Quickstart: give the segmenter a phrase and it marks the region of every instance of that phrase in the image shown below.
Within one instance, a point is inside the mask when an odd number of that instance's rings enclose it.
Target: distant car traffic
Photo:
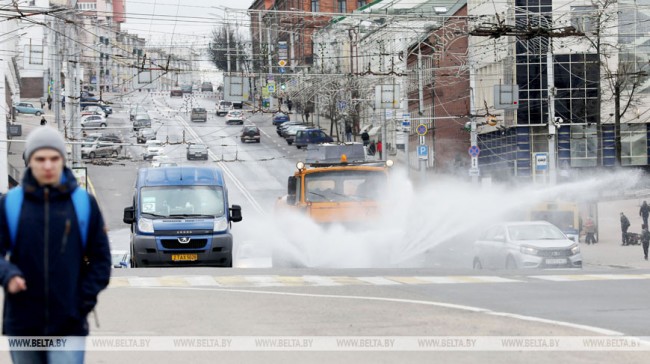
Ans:
[[[143,159],[146,160],[153,158],[155,156],[159,156],[163,154],[163,145],[161,141],[154,140],[150,140],[145,143],[146,148],[144,153],[143,154]]]
[[[244,123],[244,116],[242,111],[236,110],[230,110],[226,116],[226,124],[239,124],[243,125]]]
[[[86,130],[93,129],[106,128],[107,124],[106,120],[103,116],[99,115],[86,115],[88,116],[83,116],[81,119],[81,127]]]
[[[183,95],[183,91],[180,89],[172,89],[170,92],[170,97],[182,97]]]
[[[285,139],[288,144],[288,145],[292,145],[295,140],[295,137],[298,131],[307,129],[308,127],[304,125],[292,125],[282,131],[282,135],[281,136]]]
[[[201,85],[201,91],[213,92],[213,86],[211,82],[203,82]]]
[[[129,111],[130,121],[133,121],[136,115],[141,114],[147,113],[146,109],[143,106],[137,105],[134,106],[133,105]]]
[[[97,105],[92,105],[84,107],[81,111],[81,115],[83,116],[96,114],[94,115],[100,115],[106,118],[107,114],[105,113],[104,109]]]
[[[34,107],[32,103],[21,102],[16,104],[15,103],[14,107],[17,113],[28,114],[33,114],[37,116],[39,116],[43,114],[43,109],[35,107]]]
[[[582,268],[582,258],[578,244],[570,239],[558,228],[554,225],[545,221],[533,221],[531,222],[512,222],[495,225],[485,230],[474,244],[473,248],[474,254],[473,265],[474,269],[494,268],[498,269],[537,268]]]
[[[81,150],[81,154],[82,158],[88,158],[93,159],[97,157],[109,157],[118,158],[121,148],[121,146],[115,144],[110,142],[103,142],[97,141],[91,144],[82,144]]]
[[[281,124],[290,120],[288,115],[281,112],[277,112],[273,117],[273,119],[272,121],[273,125],[277,125]]]
[[[254,141],[252,142],[260,143],[260,131],[258,127],[254,125],[247,125],[242,128],[242,129],[240,137],[241,142]]]
[[[219,116],[226,115],[229,111],[234,109],[233,104],[233,103],[229,101],[222,100],[217,103],[216,115]]]
[[[184,85],[180,87],[183,94],[187,93],[191,94],[193,91],[192,85]]]
[[[162,155],[158,155],[160,156],[156,156],[152,157],[151,167],[156,168],[160,167],[164,164],[168,165],[173,163],[175,165],[176,163],[171,162],[170,158],[168,156]]]
[[[190,118],[191,121],[201,121],[206,122],[207,120],[207,110],[204,108],[192,108]]]
[[[152,140],[156,140],[157,136],[157,133],[151,128],[141,128],[138,132],[136,136],[137,143],[141,144],[146,142],[147,141]]]
[[[187,148],[187,153],[186,155],[188,160],[200,159],[203,160],[208,160],[208,147],[202,144],[190,144]]]
[[[151,124],[152,124],[151,120],[148,114],[146,113],[142,113],[144,114],[140,114],[136,115],[133,121],[133,131],[137,131],[143,128],[151,128]]]

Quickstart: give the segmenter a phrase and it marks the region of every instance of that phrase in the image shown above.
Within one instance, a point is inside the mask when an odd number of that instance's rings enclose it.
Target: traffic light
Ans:
[[[281,90],[285,90],[286,88],[286,87],[285,83],[281,83],[280,86]]]

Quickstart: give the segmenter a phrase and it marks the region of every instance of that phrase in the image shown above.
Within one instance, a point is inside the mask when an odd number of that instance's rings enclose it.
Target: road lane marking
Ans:
[[[577,275],[547,275],[529,276],[532,278],[549,281],[561,282],[582,281],[594,281],[617,280],[629,280],[650,279],[650,274],[589,274]]]

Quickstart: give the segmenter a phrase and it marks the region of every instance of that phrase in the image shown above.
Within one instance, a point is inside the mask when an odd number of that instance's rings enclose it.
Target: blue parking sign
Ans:
[[[420,145],[417,148],[418,159],[428,159],[428,146],[426,145]]]

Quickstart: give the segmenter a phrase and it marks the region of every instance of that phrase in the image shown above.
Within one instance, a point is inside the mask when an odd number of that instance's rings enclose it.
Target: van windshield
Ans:
[[[224,204],[224,195],[221,187],[207,186],[157,186],[153,187],[142,187],[140,197],[140,207],[143,214],[148,214],[157,217],[184,216],[201,216],[218,217],[223,216],[225,211]]]

